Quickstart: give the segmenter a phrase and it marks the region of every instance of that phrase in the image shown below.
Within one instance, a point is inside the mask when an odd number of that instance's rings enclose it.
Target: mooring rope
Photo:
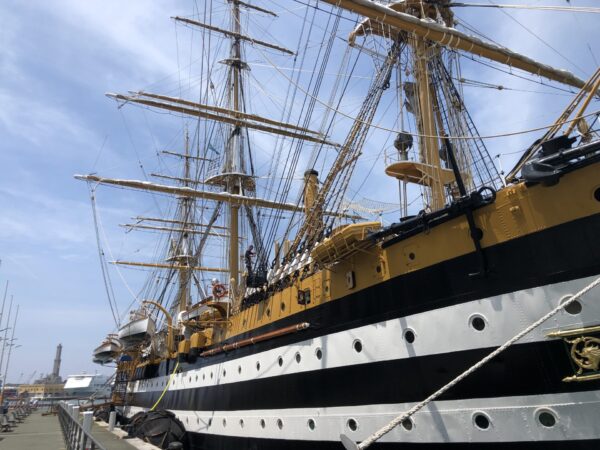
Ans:
[[[155,407],[156,408],[163,398],[165,394],[172,382],[179,366],[179,362],[178,360],[168,381],[160,396],[153,406],[151,407],[149,411],[154,411]]]
[[[368,447],[410,417],[460,382],[495,357],[543,323],[555,315],[560,311],[594,288],[600,285],[600,277],[591,283],[564,302],[539,319],[510,339],[504,344],[452,380],[447,384],[408,411],[399,416],[358,444],[354,442],[344,434],[340,435],[340,439],[347,450],[361,450]]]

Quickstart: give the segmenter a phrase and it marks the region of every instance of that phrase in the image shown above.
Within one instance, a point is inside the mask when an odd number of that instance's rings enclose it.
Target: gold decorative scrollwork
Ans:
[[[562,338],[564,342],[570,346],[570,355],[573,362],[578,368],[574,375],[563,378],[563,382],[580,382],[600,379],[600,325],[595,325],[572,329],[560,330],[555,330],[546,335],[550,338]]]
[[[574,339],[565,339],[566,343],[571,344],[570,354],[573,361],[579,368],[576,374],[572,376],[564,378],[563,381],[567,382],[574,381],[584,381],[600,379],[600,338],[585,336],[581,336]]]
[[[583,370],[588,370],[597,371],[600,366],[600,339],[593,337],[587,337],[580,337],[573,340],[567,340],[568,343],[572,345],[571,350],[571,356],[573,360],[579,367],[578,374],[582,374]]]

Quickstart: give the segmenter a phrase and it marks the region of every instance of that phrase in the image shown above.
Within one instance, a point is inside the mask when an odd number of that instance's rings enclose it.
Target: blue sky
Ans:
[[[22,307],[16,333],[20,347],[13,352],[8,381],[26,380],[33,371],[49,373],[57,343],[63,343],[63,375],[84,371],[108,371],[91,363],[91,351],[114,325],[109,311],[100,272],[88,190],[85,184],[73,179],[73,174],[96,172],[105,175],[141,178],[140,163],[148,172],[156,168],[155,151],[168,145],[181,130],[181,122],[172,118],[162,118],[134,108],[119,110],[103,93],[138,90],[162,80],[173,80],[181,64],[179,44],[186,43],[186,29],[175,26],[169,16],[192,14],[198,3],[190,1],[156,1],[0,0],[0,260],[0,283],[10,280],[9,292]],[[570,70],[582,78],[590,77],[600,59],[600,45],[596,39],[600,15],[512,10],[508,12],[546,43],[542,42],[501,11],[470,9],[457,14],[499,43],[554,66]],[[497,92],[465,87],[465,96],[482,136],[551,124],[569,100],[568,96],[516,91]],[[115,256],[152,253],[147,237],[125,233],[117,226],[136,214],[155,213],[156,205],[131,192],[98,189],[97,196],[103,231]],[[547,88],[480,67],[466,65],[464,76],[521,90],[553,92]],[[517,156],[513,154],[535,139],[535,134],[488,141],[492,154],[505,153],[503,160],[505,170]],[[303,12],[301,4],[288,0],[278,3],[268,0],[255,2],[280,12],[280,17],[269,32],[283,31],[295,20]],[[111,274],[122,312],[133,298],[114,269]],[[381,190],[394,185],[382,176],[381,181],[365,186],[365,197],[382,198]],[[142,271],[121,271],[124,279],[135,293],[143,281]],[[565,0],[515,1],[505,3],[566,5]],[[359,164],[358,179],[367,173],[372,163]],[[597,6],[597,2],[572,0],[573,6]],[[292,37],[284,34],[279,43],[293,46]],[[382,199],[394,201],[393,190]],[[383,170],[377,164],[374,173]]]

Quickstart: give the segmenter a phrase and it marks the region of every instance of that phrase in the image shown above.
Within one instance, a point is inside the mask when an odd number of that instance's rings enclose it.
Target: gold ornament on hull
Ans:
[[[563,378],[564,382],[576,381],[584,381],[600,379],[600,339],[596,337],[582,336],[572,340],[564,340],[571,345],[570,355],[573,361],[579,368],[576,374],[570,377]]]

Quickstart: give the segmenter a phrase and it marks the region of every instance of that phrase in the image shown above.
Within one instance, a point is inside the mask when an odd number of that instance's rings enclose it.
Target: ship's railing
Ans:
[[[67,450],[106,450],[91,434],[91,428],[93,420],[93,412],[84,412],[80,421],[79,407],[68,404],[64,402],[60,402],[58,408],[58,417]]]

